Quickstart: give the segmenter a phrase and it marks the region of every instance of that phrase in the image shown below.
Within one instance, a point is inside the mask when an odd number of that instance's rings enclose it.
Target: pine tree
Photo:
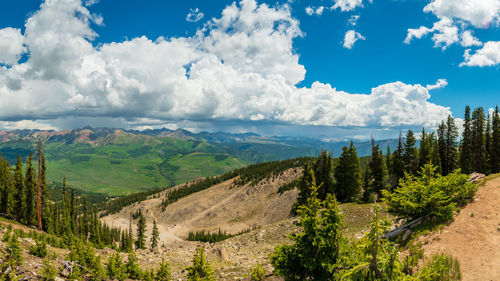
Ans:
[[[302,228],[302,232],[292,236],[293,244],[284,245],[276,247],[270,259],[275,269],[275,274],[287,280],[339,280],[338,271],[342,266],[341,261],[343,256],[347,254],[344,250],[345,240],[342,236],[342,222],[343,218],[335,198],[330,194],[325,201],[319,200],[317,196],[317,190],[315,186],[311,186],[311,195],[306,205],[301,206],[298,212],[300,216],[300,225]]]
[[[386,157],[385,159],[385,163],[388,174],[391,173],[392,169],[392,156],[390,146],[388,146],[387,149]]]
[[[162,261],[158,270],[156,273],[155,277],[155,281],[167,281],[171,280],[170,277],[170,269],[167,263],[162,259]]]
[[[41,174],[40,172],[41,180],[41,189],[42,195],[41,193],[42,213],[42,224],[43,230],[49,233],[53,233],[53,229],[50,227],[53,225],[52,221],[52,217],[49,199],[48,190],[48,186],[46,177],[47,173],[45,156],[42,152],[41,157]]]
[[[335,168],[336,182],[336,196],[340,202],[348,202],[355,201],[361,194],[362,189],[361,170],[360,161],[357,155],[356,149],[353,144],[351,141],[350,147],[343,147],[343,154],[339,157],[338,164]]]
[[[24,216],[25,220],[24,222],[29,225],[35,225],[36,221],[36,200],[35,200],[37,192],[36,193],[35,170],[32,164],[32,157],[31,153],[28,157],[26,164],[25,185],[26,190],[25,197],[26,207]]]
[[[401,133],[400,133],[399,137],[398,146],[396,150],[394,152],[392,158],[391,172],[394,178],[391,185],[396,186],[398,183],[400,178],[401,179],[404,175],[404,170],[403,153],[403,149]]]
[[[431,143],[431,149],[432,147],[430,154],[431,154],[430,159],[431,157],[431,164],[435,166],[436,167],[436,171],[440,174],[442,174],[441,161],[440,155],[439,146],[438,140],[435,134],[436,133],[431,133],[430,137]]]
[[[25,196],[25,185],[23,171],[23,167],[22,160],[20,155],[17,156],[17,161],[14,176],[14,186],[15,194],[14,198],[15,204],[15,219],[18,221],[23,221],[24,213],[22,211],[26,209]]]
[[[365,202],[372,202],[373,200],[373,191],[370,189],[372,188],[371,183],[371,171],[369,170],[369,166],[366,164],[363,170],[363,194],[362,201]]]
[[[491,145],[491,141],[492,137],[491,132],[491,119],[489,114],[488,112],[486,119],[485,138],[485,173],[488,174],[491,172]]]
[[[491,124],[491,143],[490,154],[491,172],[496,173],[500,172],[500,115],[498,105],[493,113]]]
[[[0,179],[0,185],[3,186],[1,198],[1,211],[6,217],[13,218],[14,216],[14,210],[15,206],[14,193],[15,191],[13,187],[12,172],[10,165],[6,158],[5,158],[1,164],[2,168],[0,171],[1,172]]]
[[[470,107],[466,105],[465,109],[463,130],[462,141],[460,148],[460,166],[463,172],[468,174],[472,172],[472,130],[471,126],[472,126]]]
[[[388,184],[388,180],[387,171],[384,159],[381,151],[378,144],[377,146],[372,138],[372,155],[369,164],[370,169],[371,173],[370,177],[371,179],[371,186],[370,190],[377,194],[379,197],[381,194],[381,190],[386,189]]]
[[[471,132],[472,138],[471,137],[472,143],[472,167],[474,171],[485,173],[485,163],[486,159],[485,150],[485,139],[484,135],[485,129],[485,115],[484,111],[482,107],[478,107],[473,111],[472,116]]]
[[[444,176],[454,171],[458,167],[458,163],[457,154],[458,153],[457,148],[458,128],[456,127],[454,118],[450,115],[449,115],[446,122],[445,142],[446,144],[446,164],[447,162],[446,170],[442,167],[443,171],[442,172]]]
[[[6,249],[6,262],[13,264],[16,267],[21,266],[23,263],[22,249],[19,242],[17,235],[14,233],[9,236],[8,242],[7,240],[5,251]]]
[[[156,222],[156,220],[154,220],[153,224],[153,228],[151,238],[151,249],[153,249],[157,248],[158,244],[159,236],[159,231]]]
[[[431,146],[431,139],[430,139],[428,134],[426,133],[424,127],[422,130],[420,142],[419,157],[419,168],[424,166],[424,165],[429,163],[431,160],[430,155],[432,147]]]
[[[41,141],[39,141],[38,146],[38,153],[37,151],[38,159],[38,167],[37,188],[37,228],[40,232],[42,229],[42,185],[41,180],[42,182],[42,174],[41,176],[42,170],[41,164],[42,160],[42,148]]]
[[[312,185],[316,185],[316,181],[313,169],[309,163],[305,163],[304,170],[298,185],[298,190],[299,192],[297,200],[297,204],[295,205],[294,210],[298,206],[306,204],[308,199],[310,195],[309,193],[311,184]]]
[[[314,165],[314,173],[316,180],[316,182],[319,188],[318,195],[321,200],[325,199],[327,194],[336,194],[334,178],[333,171],[333,158],[331,154],[324,149],[319,155]]]
[[[187,268],[187,281],[214,281],[216,280],[214,276],[213,270],[211,268],[209,263],[206,258],[204,246],[202,246],[197,248],[194,256],[192,261],[193,265]]]
[[[135,242],[136,249],[145,249],[146,247],[145,243],[146,231],[146,220],[144,217],[142,213],[141,214],[138,221],[137,228],[137,237],[136,244]]]
[[[71,232],[74,234],[76,234],[76,230],[77,228],[76,224],[77,218],[77,208],[76,203],[77,205],[77,198],[76,200],[74,189],[71,189],[70,206],[70,220]]]
[[[406,139],[404,145],[404,152],[402,157],[403,159],[404,171],[407,173],[411,174],[415,174],[418,170],[418,151],[416,147],[415,148],[416,143],[416,139],[412,130],[408,130],[407,134],[406,135]]]

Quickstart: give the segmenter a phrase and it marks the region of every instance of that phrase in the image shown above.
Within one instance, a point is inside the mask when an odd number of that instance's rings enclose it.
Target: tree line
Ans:
[[[64,179],[62,184],[61,199],[56,201],[49,198],[46,176],[46,161],[40,143],[38,149],[38,169],[35,168],[33,154],[29,155],[24,164],[19,154],[15,167],[11,167],[7,159],[0,156],[0,206],[0,212],[3,216],[29,226],[35,226],[39,229],[63,238],[62,243],[66,245],[71,245],[76,237],[81,237],[93,243],[96,247],[111,246],[120,239],[120,231],[102,223],[99,219],[96,205],[90,206],[85,197],[78,199],[73,189],[68,188]]]
[[[392,191],[406,174],[415,175],[427,164],[432,164],[438,174],[445,176],[459,169],[465,173],[478,172],[487,174],[500,172],[500,116],[498,107],[486,115],[482,107],[478,107],[471,113],[470,107],[466,106],[462,135],[460,140],[454,117],[450,116],[439,124],[436,132],[429,133],[422,129],[418,147],[415,134],[412,130],[408,130],[404,138],[400,134],[397,148],[392,153],[390,148],[384,153],[372,138],[372,153],[370,159],[366,165],[362,166],[355,147],[353,143],[344,147],[342,153],[338,159],[334,159],[328,151],[322,151],[314,161],[305,164],[303,175],[295,184],[299,191],[298,201],[295,208],[306,203],[309,196],[312,174],[315,175],[318,187],[318,196],[321,200],[325,199],[327,194],[335,194],[337,200],[341,202],[363,201],[370,202],[382,197],[382,190],[386,189]],[[290,189],[290,186],[284,186],[283,189]]]

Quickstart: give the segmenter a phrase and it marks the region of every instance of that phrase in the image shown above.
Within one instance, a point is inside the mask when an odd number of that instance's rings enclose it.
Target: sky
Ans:
[[[19,0],[0,2],[0,129],[68,129],[86,126],[132,128],[184,128],[196,131],[254,132],[267,135],[320,136],[335,139],[397,136],[401,130],[425,128],[432,131],[449,113],[460,122],[465,106],[490,108],[499,103],[500,81],[499,77],[500,53],[500,0],[366,0],[198,1],[123,0],[119,1],[106,0]]]

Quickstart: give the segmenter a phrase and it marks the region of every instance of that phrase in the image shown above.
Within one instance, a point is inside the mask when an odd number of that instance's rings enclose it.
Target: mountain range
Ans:
[[[216,175],[232,169],[263,161],[279,160],[302,156],[315,156],[323,149],[331,150],[334,156],[340,155],[343,146],[349,145],[350,141],[341,141],[333,142],[308,137],[264,136],[252,133],[235,134],[220,132],[212,133],[206,132],[194,133],[183,129],[171,130],[167,129],[129,130],[124,129],[83,127],[84,128],[61,131],[29,130],[0,131],[0,153],[14,166],[18,154],[25,160],[29,154],[34,152],[38,141],[43,141],[48,168],[48,181],[60,184],[65,177],[69,186],[84,192],[100,193],[111,196],[121,195],[179,184],[198,178]],[[371,154],[371,141],[354,141],[360,157]],[[384,151],[389,147],[394,148],[397,144],[397,139],[375,141]]]

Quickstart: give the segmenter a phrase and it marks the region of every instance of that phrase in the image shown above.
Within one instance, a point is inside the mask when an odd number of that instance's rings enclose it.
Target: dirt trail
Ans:
[[[457,258],[460,262],[463,279],[465,281],[471,280],[484,281],[500,281],[500,178],[497,178],[479,187],[474,202],[465,207],[456,217],[454,222],[440,230],[424,238],[429,243],[424,246],[426,255],[430,255],[437,252],[447,252]]]

